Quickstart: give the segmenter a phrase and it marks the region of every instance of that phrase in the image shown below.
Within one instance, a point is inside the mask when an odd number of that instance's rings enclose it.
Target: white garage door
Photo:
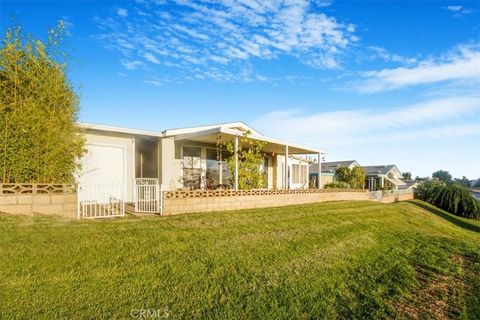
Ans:
[[[126,187],[126,168],[125,163],[126,151],[124,146],[120,145],[86,144],[87,152],[82,159],[82,173],[79,179],[79,183],[84,192],[80,192],[81,201],[90,201],[103,202],[112,197],[119,198],[124,196],[124,191]],[[100,192],[99,189],[110,190],[106,192]]]

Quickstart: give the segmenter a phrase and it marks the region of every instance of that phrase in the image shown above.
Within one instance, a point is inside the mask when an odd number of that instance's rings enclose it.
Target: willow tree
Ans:
[[[0,181],[7,183],[71,183],[74,179],[74,173],[78,167],[78,158],[82,155],[84,141],[76,126],[78,110],[78,99],[66,75],[66,63],[60,61],[63,54],[60,50],[64,24],[60,23],[58,27],[49,31],[46,41],[41,41],[23,33],[21,27],[13,27],[7,30],[0,48]]]

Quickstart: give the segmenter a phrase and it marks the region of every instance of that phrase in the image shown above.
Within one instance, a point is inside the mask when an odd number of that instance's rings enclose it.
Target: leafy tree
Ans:
[[[466,178],[466,176],[463,176],[461,179],[457,178],[454,179],[454,183],[462,186],[466,188],[470,188],[471,187],[471,183],[469,179]]]
[[[335,175],[337,182],[342,182],[346,184],[350,187],[354,189],[363,189],[365,181],[365,172],[363,168],[359,167],[354,167],[350,169],[349,167],[341,167],[335,170]]]
[[[239,140],[237,152],[238,152],[238,188],[242,190],[247,189],[257,189],[265,187],[266,182],[263,174],[260,170],[260,166],[264,163],[264,156],[261,150],[265,147],[266,142],[255,140],[248,138],[250,132],[246,132]],[[225,144],[227,151],[232,155],[225,160],[228,169],[232,174],[231,178],[233,183],[235,168],[235,145],[233,141]]]
[[[438,170],[432,174],[432,178],[435,179],[439,180],[445,183],[450,183],[452,182],[452,178],[451,174],[447,171],[442,170]]]
[[[412,179],[412,177],[411,172],[404,172],[403,171],[402,176],[405,181],[411,181]]]
[[[78,100],[66,76],[66,64],[57,61],[63,56],[60,50],[64,24],[60,23],[58,28],[48,31],[48,39],[44,42],[23,34],[21,27],[12,27],[7,30],[0,49],[0,181],[18,183],[70,183],[74,181],[74,173],[78,167],[78,159],[83,153],[83,140],[76,127]]]

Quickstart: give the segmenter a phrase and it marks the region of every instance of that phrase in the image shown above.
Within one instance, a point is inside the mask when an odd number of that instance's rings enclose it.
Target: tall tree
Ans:
[[[454,179],[454,183],[462,186],[466,188],[470,188],[471,186],[471,181],[465,176],[464,175],[461,179],[457,178]]]
[[[452,178],[451,174],[447,171],[442,170],[438,170],[432,174],[432,178],[436,179],[445,183],[450,183],[452,182]]]
[[[62,58],[61,45],[64,24],[60,22],[58,28],[50,30],[46,41],[41,41],[23,33],[21,27],[12,27],[7,30],[0,49],[0,182],[29,183],[35,182],[44,183],[69,183],[74,181],[74,173],[78,166],[78,158],[82,155],[84,142],[75,124],[78,111],[78,100],[66,76],[66,63],[57,61]]]
[[[404,172],[403,171],[402,176],[405,181],[411,181],[412,179],[412,177],[411,172]]]

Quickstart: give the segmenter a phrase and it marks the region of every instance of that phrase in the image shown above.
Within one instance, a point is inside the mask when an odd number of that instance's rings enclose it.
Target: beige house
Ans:
[[[229,123],[196,127],[153,131],[132,129],[94,124],[80,124],[85,133],[87,154],[82,158],[82,170],[78,175],[79,185],[111,185],[122,186],[126,201],[133,201],[136,179],[158,179],[164,190],[177,190],[198,189],[207,190],[223,188],[238,189],[238,169],[233,172],[228,171],[223,161],[227,157],[236,156],[228,153],[223,144],[230,141],[235,143],[244,133],[249,132],[249,138],[264,141],[266,144],[262,151],[264,156],[264,163],[259,169],[265,174],[265,189],[293,189],[308,188],[309,176],[309,165],[311,161],[307,160],[307,155],[320,155],[324,151],[264,136],[254,129],[242,122]]]
[[[366,188],[371,191],[386,187],[393,190],[398,190],[407,184],[403,180],[402,174],[396,165],[377,165],[373,166],[363,166],[366,173],[366,181],[365,179]]]

